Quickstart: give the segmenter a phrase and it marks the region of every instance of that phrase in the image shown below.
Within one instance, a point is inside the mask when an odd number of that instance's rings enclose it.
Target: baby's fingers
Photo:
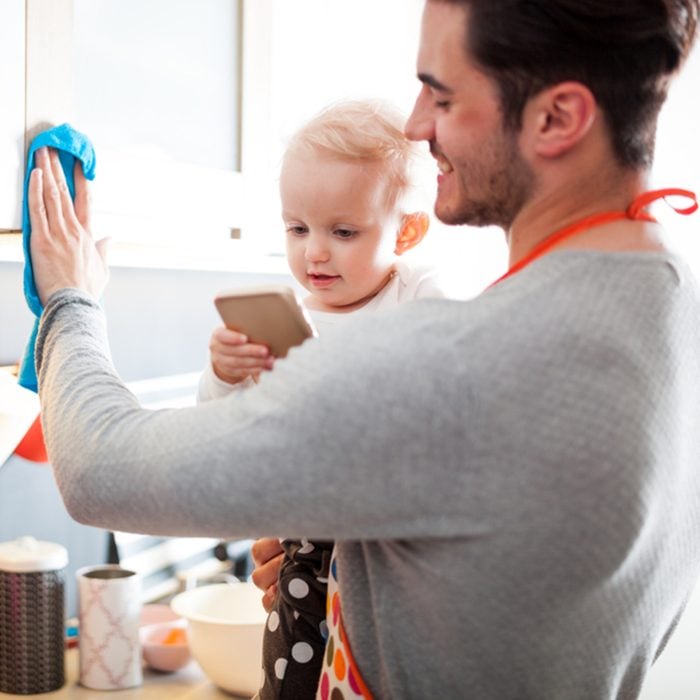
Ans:
[[[254,371],[260,371],[273,368],[274,359],[270,357],[262,357],[255,355],[242,355],[236,354],[232,355],[216,352],[212,352],[212,360],[215,365],[228,373],[241,372],[248,374]]]
[[[258,344],[249,343],[247,337],[243,334],[224,328],[219,328],[214,331],[210,340],[209,347],[212,353],[217,352],[228,355],[235,356],[266,357],[270,354],[266,346]]]
[[[266,537],[255,540],[251,547],[251,556],[257,569],[261,568],[265,564],[280,557],[284,551],[278,538],[272,538]],[[276,580],[277,575],[281,562],[281,558],[274,569],[273,566],[273,575],[272,580],[265,580],[264,576],[256,582],[255,575],[253,579],[256,584],[262,589],[266,588]]]
[[[262,603],[265,610],[269,613],[274,609],[277,597],[278,592],[278,588],[277,584],[274,584],[267,589],[262,597]]]
[[[221,326],[212,331],[211,344],[217,343],[223,346],[239,346],[248,343],[248,337],[244,334],[234,330]]]

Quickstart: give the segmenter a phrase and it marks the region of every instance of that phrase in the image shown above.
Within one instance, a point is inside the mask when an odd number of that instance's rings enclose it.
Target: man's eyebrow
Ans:
[[[440,82],[433,76],[431,74],[423,73],[418,73],[418,79],[424,84],[432,88],[441,92],[453,94],[453,90]]]

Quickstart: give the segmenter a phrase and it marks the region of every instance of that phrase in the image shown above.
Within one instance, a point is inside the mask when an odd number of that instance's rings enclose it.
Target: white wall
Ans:
[[[700,137],[697,132],[700,120],[700,47],[698,43],[680,74],[672,85],[668,99],[661,112],[657,137],[656,155],[652,183],[653,187],[684,187],[700,193]],[[660,206],[654,211],[669,231],[669,243],[685,256],[693,268],[696,276],[700,277],[700,212],[687,218],[673,215],[666,207]]]

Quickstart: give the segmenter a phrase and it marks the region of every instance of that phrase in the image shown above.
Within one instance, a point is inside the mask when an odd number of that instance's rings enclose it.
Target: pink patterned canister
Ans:
[[[139,623],[141,608],[141,590],[139,578],[136,573],[115,565],[102,565],[79,569],[76,573],[78,584],[80,627],[79,636],[80,668],[80,683],[88,688],[100,690],[116,690],[134,687],[142,684],[142,668],[139,638]]]

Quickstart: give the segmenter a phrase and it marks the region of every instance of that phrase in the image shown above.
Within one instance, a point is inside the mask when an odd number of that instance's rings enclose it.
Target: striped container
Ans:
[[[49,692],[61,688],[65,682],[64,659],[64,569],[68,562],[67,550],[60,545],[38,541],[31,537],[24,537],[15,541],[0,543],[0,692],[21,695]]]

